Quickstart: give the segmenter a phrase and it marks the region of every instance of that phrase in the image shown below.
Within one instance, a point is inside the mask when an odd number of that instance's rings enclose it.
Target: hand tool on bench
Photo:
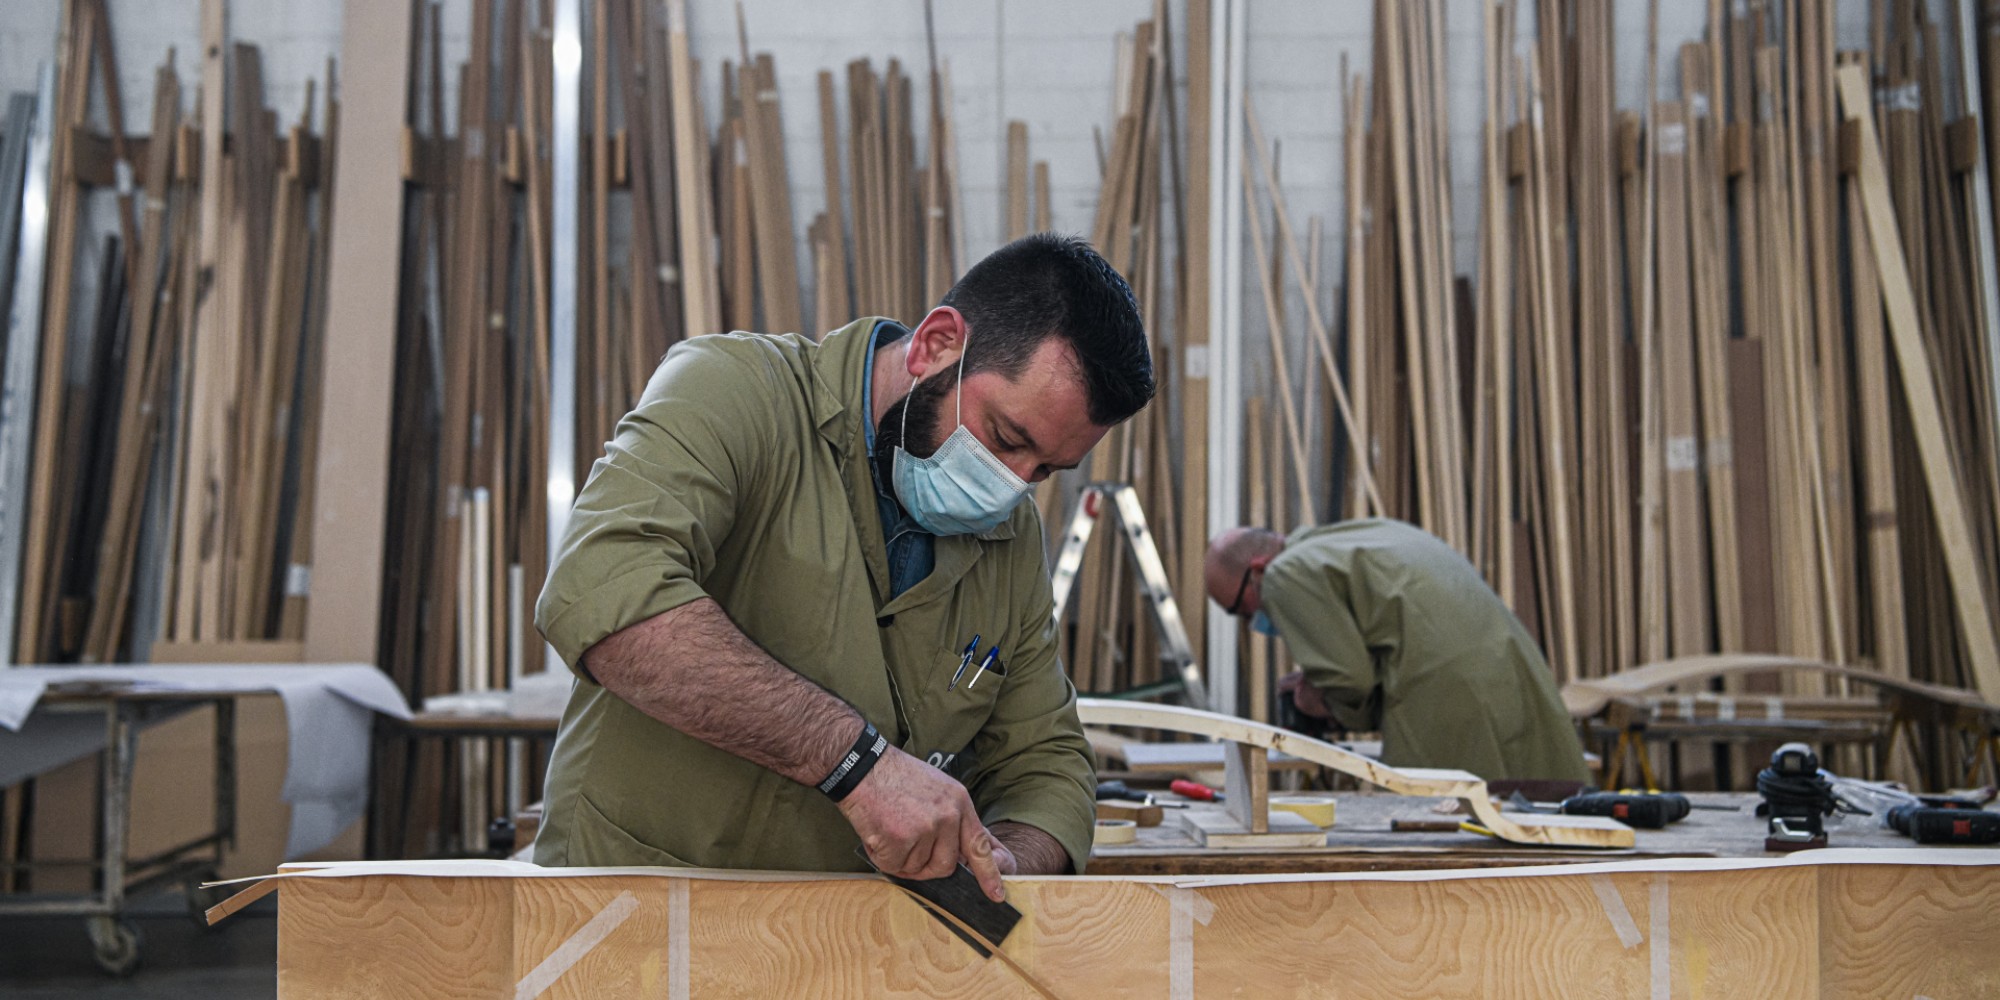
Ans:
[[[1686,817],[1690,811],[1690,805],[1686,797],[1677,793],[1635,793],[1595,792],[1572,796],[1561,803],[1560,812],[1565,815],[1606,816],[1640,829],[1661,829]]]
[[[871,869],[917,898],[919,902],[957,936],[985,958],[1004,941],[1023,915],[1007,902],[995,902],[987,896],[975,877],[965,865],[959,864],[951,874],[938,879],[922,880],[907,879],[881,872],[868,857],[865,848],[857,847],[856,852]],[[957,922],[945,918],[939,911],[950,914]]]

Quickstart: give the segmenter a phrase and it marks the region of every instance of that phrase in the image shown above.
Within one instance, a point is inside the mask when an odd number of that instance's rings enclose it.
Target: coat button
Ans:
[[[892,614],[876,618],[878,627],[886,628],[892,626],[895,616]]]

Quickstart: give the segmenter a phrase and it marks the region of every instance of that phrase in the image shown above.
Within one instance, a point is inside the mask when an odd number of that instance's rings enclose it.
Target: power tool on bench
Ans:
[[[1919,843],[1965,844],[1980,845],[2000,844],[2000,814],[1981,809],[1977,803],[1960,799],[1920,797],[1919,801],[1892,807],[1887,814],[1888,825]]]
[[[1660,829],[1689,815],[1691,807],[1687,798],[1681,794],[1669,792],[1590,792],[1569,797],[1560,804],[1560,813],[1567,815],[1587,815],[1613,818],[1635,828]]]
[[[1813,750],[1803,742],[1783,744],[1773,755],[1770,765],[1757,775],[1757,787],[1764,800],[1757,810],[1758,815],[1769,817],[1766,851],[1785,852],[1811,848],[1824,848],[1827,844],[1824,817],[1844,808]],[[1857,808],[1845,807],[1847,811],[1861,813]]]

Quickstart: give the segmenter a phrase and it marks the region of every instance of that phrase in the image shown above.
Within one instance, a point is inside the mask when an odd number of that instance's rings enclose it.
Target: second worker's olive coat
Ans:
[[[563,718],[547,779],[545,817],[534,849],[542,865],[663,865],[833,871],[858,869],[857,836],[833,803],[818,792],[672,729],[592,682],[578,664],[585,650],[616,631],[705,596],[716,600],[740,629],[781,663],[847,700],[897,746],[963,780],[985,822],[1019,821],[1054,835],[1082,871],[1094,827],[1094,767],[1075,712],[1075,693],[1057,658],[1040,520],[1034,504],[1021,504],[1006,522],[985,535],[939,537],[932,575],[890,601],[884,538],[867,457],[861,404],[873,319],[863,319],[814,342],[804,337],[733,334],[696,337],[671,349],[580,491],[537,608],[537,626],[579,677]],[[1006,674],[949,687],[962,650],[976,632],[984,649],[997,642]],[[785,728],[792,720],[766,715],[760,724]],[[728,700],[738,693],[722,688],[700,696]]]
[[[1385,764],[1466,770],[1487,779],[1589,780],[1580,742],[1557,693],[1551,669],[1522,625],[1463,555],[1419,528],[1389,519],[1370,519],[1298,529],[1268,566],[1261,586],[1262,606],[1311,684],[1320,689],[1336,720],[1350,731],[1381,731]]]

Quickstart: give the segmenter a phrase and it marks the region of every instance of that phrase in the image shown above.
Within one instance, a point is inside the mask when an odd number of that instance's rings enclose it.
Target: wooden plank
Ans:
[[[1267,829],[1259,831],[1245,831],[1233,816],[1209,811],[1177,810],[1175,818],[1201,846],[1212,850],[1322,847],[1327,839],[1327,831],[1293,813],[1266,810]]]
[[[1681,103],[1662,103],[1656,107],[1660,204],[1659,236],[1660,372],[1664,413],[1667,551],[1670,583],[1670,650],[1675,656],[1710,652],[1707,529],[1703,508],[1691,292],[1689,276],[1687,128]]]
[[[1765,416],[1764,341],[1743,337],[1730,342],[1731,401],[1736,408],[1733,414],[1733,456],[1737,477],[1737,500],[1740,548],[1738,558],[1744,614],[1744,642],[1748,649],[1778,649],[1776,596],[1770,478]]]
[[[72,306],[72,284],[77,253],[79,184],[73,179],[73,126],[82,124],[88,115],[92,36],[98,24],[71,1],[65,3],[58,47],[59,63],[47,218],[46,273],[40,320],[39,373],[35,390],[28,477],[21,489],[25,493],[18,613],[14,662],[47,662],[60,567],[51,565],[50,550],[67,507],[55,494],[59,463],[69,457],[61,439]]]
[[[690,337],[721,331],[721,320],[713,283],[714,269],[706,204],[709,185],[705,168],[707,140],[700,123],[694,68],[689,49],[686,0],[666,0],[675,167],[674,184],[677,210],[684,319],[681,327]]]
[[[1859,121],[1861,130],[1861,158],[1858,176],[1891,335],[1949,573],[1960,628],[1978,690],[1989,700],[2000,700],[2000,644],[1996,644],[1993,617],[1979,568],[1973,561],[1971,529],[1955,466],[1944,433],[1943,422],[1915,309],[1914,298],[1888,191],[1869,98],[1867,72],[1858,66],[1843,66],[1836,75],[1846,117]]]
[[[853,317],[850,269],[846,243],[839,147],[839,132],[833,74],[823,70],[818,75],[818,90],[822,143],[822,166],[826,208],[822,237],[826,250],[826,274],[819,276],[824,287],[818,292],[826,305],[819,320],[820,333],[828,332]]]
[[[1207,623],[1209,618],[1203,575],[1209,530],[1210,446],[1208,431],[1211,390],[1211,158],[1213,135],[1211,27],[1214,15],[1212,0],[1189,0],[1185,12],[1187,95],[1185,152],[1187,196],[1180,201],[1183,245],[1176,282],[1179,293],[1178,395],[1181,412],[1178,598],[1194,656],[1205,661],[1208,655]],[[1047,162],[1034,164],[1036,231],[1052,228]]]
[[[1567,380],[1562,377],[1558,343],[1563,325],[1557,313],[1554,286],[1557,260],[1552,241],[1552,205],[1562,204],[1551,189],[1553,177],[1561,171],[1560,160],[1551,160],[1538,64],[1531,61],[1525,74],[1525,103],[1531,110],[1532,175],[1539,216],[1533,228],[1536,277],[1541,307],[1536,354],[1542,429],[1537,442],[1544,459],[1543,488],[1548,496],[1547,516],[1553,528],[1550,534],[1553,601],[1554,634],[1542,640],[1559,672],[1579,672],[1577,589],[1569,458],[1574,439],[1565,400]]]
[[[1719,61],[1707,47],[1692,45],[1683,47],[1683,89],[1689,112],[1689,152],[1687,176],[1688,239],[1691,249],[1694,332],[1701,433],[1700,453],[1709,537],[1709,568],[1717,650],[1744,650],[1740,575],[1736,560],[1740,545],[1735,503],[1734,453],[1726,353],[1729,336],[1728,248],[1723,227],[1726,215],[1716,115],[1712,111],[1721,97],[1707,90],[1711,80],[1710,63]]]
[[[771,54],[758,54],[753,64],[743,67],[745,122],[754,192],[752,201],[765,328],[774,333],[799,332],[804,328],[799,299],[800,294],[795,231],[776,74]]]
[[[1658,92],[1658,0],[1647,0],[1646,99],[1643,106],[1646,158],[1641,226],[1640,303],[1636,336],[1640,406],[1640,483],[1637,528],[1639,538],[1638,579],[1638,654],[1649,661],[1667,656],[1667,612],[1664,495],[1663,411],[1657,367],[1659,350],[1658,227],[1659,164],[1655,102]]]
[[[1012,120],[1007,123],[1006,237],[1009,242],[1027,236],[1029,231],[1029,163],[1027,122],[1018,120]]]
[[[1045,161],[1037,161],[1034,165],[1034,211],[1035,215],[1034,230],[1038,232],[1047,232],[1053,230],[1049,163]]]
[[[321,426],[340,429],[320,442],[314,480],[321,485],[311,529],[316,579],[304,631],[306,658],[312,662],[373,662],[376,658],[387,481],[392,379],[386,367],[395,354],[396,298],[383,292],[398,285],[403,186],[393,157],[404,116],[410,35],[409,0],[352,0],[346,16],[380,28],[369,33],[349,33],[343,45],[343,133],[336,156],[341,198],[332,205]]]
[[[1903,564],[1895,494],[1888,350],[1882,302],[1872,251],[1867,240],[1855,239],[1851,246],[1850,272],[1853,303],[1853,334],[1862,448],[1863,528],[1867,540],[1868,598],[1872,627],[1874,664],[1889,677],[1909,677],[1908,645],[1902,577]],[[1851,233],[1864,233],[1866,222],[1859,184],[1849,181],[1845,200]]]

